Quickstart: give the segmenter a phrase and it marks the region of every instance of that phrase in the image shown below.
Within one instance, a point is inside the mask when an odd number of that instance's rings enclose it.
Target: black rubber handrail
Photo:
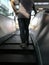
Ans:
[[[31,40],[33,44],[33,45],[36,55],[38,61],[38,65],[43,65],[42,59],[39,46],[37,40],[33,38],[35,37],[32,35],[30,35]]]

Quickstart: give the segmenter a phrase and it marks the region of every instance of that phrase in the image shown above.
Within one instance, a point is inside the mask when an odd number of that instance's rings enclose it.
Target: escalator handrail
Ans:
[[[39,65],[43,65],[41,54],[39,46],[37,41],[34,37],[33,35],[30,35],[31,40],[33,44],[35,52],[37,57],[38,63]]]

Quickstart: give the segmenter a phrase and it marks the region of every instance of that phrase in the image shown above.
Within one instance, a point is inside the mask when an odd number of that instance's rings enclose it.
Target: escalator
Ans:
[[[13,64],[14,65],[14,64],[21,64],[22,65],[23,64],[24,65],[24,64],[31,64],[31,65],[42,65],[40,61],[40,57],[39,57],[40,55],[38,56],[39,53],[37,52],[38,48],[37,48],[37,51],[35,45],[34,45],[34,41],[33,40],[34,40],[34,36],[33,35],[35,35],[36,36],[37,32],[35,31],[35,32],[34,31],[31,31],[32,33],[29,34],[29,46],[26,49],[23,49],[20,47],[20,44],[21,44],[21,39],[20,39],[20,31],[16,31],[16,32],[12,33],[11,34],[7,35],[5,37],[0,38],[0,64],[6,64],[6,65],[10,63],[10,64]],[[37,19],[40,18],[40,20],[37,21],[41,21],[41,17],[39,16],[39,14],[42,15],[42,13],[39,13],[38,16],[36,16],[37,17]],[[35,33],[36,32],[36,33]],[[36,54],[37,53],[37,54]],[[40,62],[40,63],[39,62]]]
[[[3,40],[2,41],[0,45],[0,62],[1,64],[5,64],[10,63],[14,65],[15,64],[22,64],[20,65],[25,64],[37,65],[38,64],[37,61],[36,53],[35,52],[32,41],[31,42],[30,34],[29,37],[29,42],[30,42],[28,47],[25,49],[21,48],[20,45],[21,43],[20,34],[18,34],[16,33],[20,31],[16,31],[15,34],[9,35],[8,35],[5,37],[1,39],[5,39]]]
[[[39,23],[40,27],[38,30],[38,34],[36,31],[36,33],[34,31],[34,34],[32,34],[30,32],[29,37],[29,45],[26,49],[22,49],[20,46],[21,42],[20,35],[19,31],[14,32],[14,35],[13,33],[5,36],[5,37],[0,38],[0,65],[3,64],[3,65],[6,64],[6,65],[9,64],[14,64],[12,65],[18,64],[16,65],[21,64],[21,65],[24,64],[22,65],[28,64],[33,65],[49,65],[49,9],[47,13],[47,11],[45,11],[41,22],[40,25]],[[34,35],[37,33],[37,37],[32,36]],[[40,17],[39,15],[38,17]],[[31,32],[33,33],[33,31]],[[42,63],[43,60],[43,64]],[[34,39],[35,38],[37,39]]]

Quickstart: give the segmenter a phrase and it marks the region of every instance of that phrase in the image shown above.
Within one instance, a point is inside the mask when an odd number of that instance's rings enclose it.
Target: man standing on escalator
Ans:
[[[18,20],[20,31],[20,36],[22,41],[21,46],[22,47],[27,47],[29,43],[29,26],[31,15],[31,11],[34,10],[36,15],[37,12],[35,8],[35,6],[33,0],[10,0],[11,2],[12,7],[16,15],[18,15]]]

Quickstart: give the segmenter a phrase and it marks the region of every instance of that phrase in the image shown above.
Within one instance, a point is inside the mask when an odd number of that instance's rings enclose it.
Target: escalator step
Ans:
[[[3,43],[22,43],[20,36],[21,35],[16,35],[16,34],[12,37],[8,37],[10,38]],[[32,43],[30,38],[30,34],[29,37],[29,43]]]
[[[22,63],[36,63],[36,56],[34,55],[24,55],[12,54],[0,54],[0,62],[9,62]]]
[[[19,54],[17,53],[21,54],[25,54],[23,53],[27,54],[31,54],[34,53],[34,49],[32,45],[30,45],[25,49],[21,48],[20,45],[4,45],[0,46],[0,54],[5,53],[3,54],[7,53],[10,54],[8,53],[16,54],[14,53]]]
[[[21,45],[2,45],[1,47],[0,45],[0,49],[17,49],[20,50],[18,49],[22,50],[23,49],[19,46]],[[34,49],[32,45],[29,45],[27,48],[27,50],[33,50]]]
[[[2,64],[3,65],[38,65],[38,63],[24,63],[16,62],[18,63],[14,62],[0,62],[0,65]]]

